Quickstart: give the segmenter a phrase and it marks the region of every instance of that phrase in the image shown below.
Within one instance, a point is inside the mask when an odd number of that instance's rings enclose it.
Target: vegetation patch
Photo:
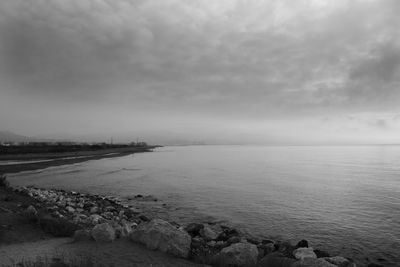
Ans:
[[[101,267],[104,265],[99,265],[98,263],[94,263],[93,259],[89,257],[83,257],[68,259],[70,258],[63,256],[59,256],[50,258],[47,256],[43,256],[45,257],[38,257],[34,260],[25,260],[18,263],[13,266],[18,267],[93,267],[97,266]]]
[[[63,218],[55,218],[50,215],[46,214],[39,214],[38,219],[39,226],[40,226],[42,230],[53,235],[53,236],[60,237],[69,237],[73,236],[74,232],[81,228],[76,224],[74,224],[74,223]]]

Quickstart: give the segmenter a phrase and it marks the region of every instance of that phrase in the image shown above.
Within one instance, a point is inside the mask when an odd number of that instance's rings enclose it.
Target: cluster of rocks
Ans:
[[[184,258],[190,258],[198,262],[210,264],[216,266],[280,266],[301,267],[305,266],[316,267],[355,267],[356,265],[350,260],[339,256],[331,257],[328,253],[311,248],[306,240],[302,240],[295,245],[288,242],[262,240],[246,237],[234,228],[218,224],[206,223],[192,223],[185,226],[170,223],[160,219],[150,219],[137,212],[135,208],[124,205],[117,199],[95,195],[82,194],[77,192],[60,190],[47,190],[35,188],[22,188],[18,190],[36,199],[40,207],[29,206],[25,211],[28,216],[37,216],[37,209],[45,210],[55,218],[63,218],[79,226],[79,230],[75,231],[74,236],[75,241],[88,240],[94,240],[98,242],[111,242],[118,238],[128,238],[135,242],[143,244],[150,249],[160,251]],[[153,197],[146,197],[155,201]],[[145,198],[138,195],[137,198]]]
[[[96,226],[102,224],[106,223],[112,226],[115,231],[115,237],[127,236],[131,231],[135,227],[140,223],[149,220],[145,215],[141,214],[138,210],[122,204],[120,200],[112,197],[107,197],[96,195],[85,194],[72,191],[42,189],[31,187],[22,187],[15,190],[27,195],[37,200],[36,207],[32,206],[27,208],[25,214],[29,217],[33,217],[37,216],[38,210],[44,211],[55,218],[60,218],[68,221],[74,224],[81,229],[93,229],[94,234],[98,232]]]
[[[267,240],[260,240],[243,236],[242,234],[235,229],[225,226],[193,223],[188,225],[185,229],[192,237],[191,250],[192,256],[203,258],[206,256],[212,264],[222,266],[260,266],[271,267],[278,266],[283,267],[287,266],[294,267],[333,267],[337,266],[344,267],[354,267],[357,265],[350,260],[340,256],[331,257],[328,253],[320,250],[315,250],[308,246],[307,240],[302,240],[293,246],[290,242],[286,242]]]

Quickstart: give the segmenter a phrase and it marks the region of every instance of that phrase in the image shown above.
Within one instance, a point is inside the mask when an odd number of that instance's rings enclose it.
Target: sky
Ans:
[[[0,129],[31,136],[97,141],[113,139],[122,142],[137,139],[165,144],[199,142],[214,144],[379,144],[400,143],[400,11],[400,0],[222,0],[215,1],[201,0],[1,0],[0,5]]]

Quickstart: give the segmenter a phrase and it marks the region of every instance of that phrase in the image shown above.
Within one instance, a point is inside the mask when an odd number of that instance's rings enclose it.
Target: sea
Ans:
[[[341,255],[355,260],[361,266],[374,262],[386,266],[400,266],[400,146],[383,145],[377,146],[238,146],[169,146],[155,149],[154,152],[133,154],[128,156],[102,159],[8,175],[11,184],[23,186],[32,185],[45,188],[59,188],[118,197],[127,200],[138,194],[152,195],[161,200],[166,208],[159,211],[160,217],[166,217],[179,223],[196,222],[227,223],[250,235],[261,238],[288,240],[294,243],[305,238],[312,247],[327,251],[333,255]]]

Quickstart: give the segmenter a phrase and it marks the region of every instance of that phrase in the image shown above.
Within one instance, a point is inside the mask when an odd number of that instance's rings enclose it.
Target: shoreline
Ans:
[[[145,211],[138,211],[135,203],[158,201],[152,196],[135,195],[133,205],[124,205],[120,199],[113,197],[109,197],[59,189],[44,189],[33,187],[8,187],[10,197],[23,196],[31,200],[31,204],[20,212],[32,222],[40,226],[41,231],[57,237],[73,237],[74,243],[86,242],[95,247],[99,244],[118,242],[118,240],[125,240],[143,245],[151,250],[157,250],[176,257],[186,259],[195,264],[205,264],[213,266],[249,266],[272,267],[276,266],[301,267],[311,266],[320,267],[355,267],[356,265],[352,260],[339,256],[333,256],[326,252],[310,247],[306,240],[300,240],[296,245],[288,241],[251,238],[243,234],[237,229],[219,223],[201,223],[195,222],[184,225],[180,225],[161,220],[156,217],[150,218],[145,215]]]
[[[135,204],[126,207],[118,198],[54,189],[44,189],[33,187],[9,187],[10,194],[23,196],[31,199],[32,203],[21,212],[31,221],[38,224],[43,231],[57,237],[73,237],[75,242],[90,242],[95,244],[110,243],[120,239],[127,240],[144,245],[151,250],[158,250],[179,258],[187,259],[196,264],[205,264],[213,266],[286,266],[300,267],[311,266],[342,267],[355,267],[356,265],[353,261],[339,256],[332,257],[329,253],[316,249],[311,248],[306,240],[301,240],[295,245],[287,241],[258,239],[246,236],[238,230],[225,225],[204,223],[190,223],[186,225],[179,225],[167,222],[157,218],[150,218],[135,210]],[[157,201],[153,196],[136,195],[134,199],[138,202],[147,201]],[[290,265],[273,265],[277,262],[285,262]]]
[[[21,154],[5,156],[3,155],[0,156],[0,161],[15,161],[26,160],[27,162],[31,160],[35,162],[20,164],[0,165],[0,174],[7,174],[44,169],[48,167],[59,166],[78,163],[92,160],[96,160],[106,158],[119,157],[137,153],[151,152],[155,147],[149,146],[151,147],[132,147],[116,148],[92,151],[83,151],[60,153],[51,153],[29,154]]]
[[[357,265],[351,260],[338,256],[334,257],[330,257],[329,253],[316,249],[308,248],[308,241],[302,240],[295,245],[289,242],[280,240],[266,240],[250,238],[242,234],[236,229],[223,225],[207,223],[192,223],[188,225],[177,225],[173,223],[174,228],[186,231],[190,235],[191,241],[189,255],[189,259],[195,263],[210,264],[214,266],[225,266],[219,263],[214,257],[221,254],[224,249],[235,244],[249,244],[257,247],[257,264],[262,264],[262,259],[269,255],[273,258],[268,260],[273,261],[283,261],[289,261],[291,266],[297,262],[298,265],[292,266],[309,266],[300,264],[294,253],[295,250],[304,248],[305,253],[320,260],[320,265],[314,266],[330,266],[353,267]],[[48,195],[58,196],[67,194],[70,199],[86,197],[97,202],[107,201],[121,209],[129,212],[136,213],[134,224],[128,227],[133,229],[148,223],[154,219],[138,213],[136,207],[130,207],[124,206],[118,198],[111,198],[109,197],[63,190],[61,189],[44,189],[29,187],[30,188],[12,189],[18,194],[27,194],[45,214],[54,217],[54,208],[51,213],[47,208],[56,207],[56,211],[61,210],[61,215],[68,218],[72,222],[76,221],[75,212],[89,212],[82,208],[74,209],[73,213],[67,210],[69,206],[65,204],[60,206],[54,201],[48,198]],[[87,158],[71,159],[79,162],[102,158],[122,156],[133,153],[126,151],[120,153],[111,155],[102,154],[93,155]],[[105,221],[101,219],[98,222],[106,223],[115,226],[114,221],[115,215],[118,219],[119,212],[115,214],[111,215],[104,210],[106,214],[99,214]],[[93,242],[93,238],[90,231],[87,227],[93,227],[93,224],[84,224],[84,240]],[[145,196],[137,195],[137,201],[154,201],[153,196]],[[46,167],[75,163],[77,162],[64,163],[60,160],[59,164],[48,164],[45,162]],[[347,264],[336,265],[328,260],[335,262],[336,258]],[[32,170],[37,169],[42,169],[40,164],[32,164]],[[127,225],[119,225],[113,232],[122,230],[116,230]],[[52,205],[41,206],[42,203],[47,203]],[[274,265],[256,265],[259,266],[276,266]],[[370,266],[383,266],[381,265],[367,265]],[[221,234],[227,235],[221,238]],[[39,192],[45,192],[44,195]],[[67,215],[75,215],[70,217]]]

